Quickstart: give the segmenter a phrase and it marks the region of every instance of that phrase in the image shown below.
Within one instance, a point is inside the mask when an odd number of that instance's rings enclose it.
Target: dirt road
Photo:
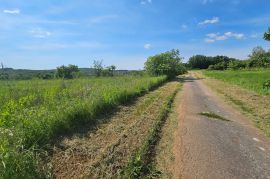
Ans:
[[[178,178],[189,179],[194,178],[217,179],[224,178],[228,179],[235,178],[240,179],[259,178],[261,179],[270,178],[270,139],[264,136],[261,131],[254,127],[250,120],[235,109],[227,104],[203,84],[202,80],[190,76],[186,78],[183,88],[183,98],[181,104],[178,109],[180,116],[179,128],[176,130],[174,147],[175,159],[173,178]],[[202,112],[211,112],[231,121],[226,121],[205,116],[198,114]]]

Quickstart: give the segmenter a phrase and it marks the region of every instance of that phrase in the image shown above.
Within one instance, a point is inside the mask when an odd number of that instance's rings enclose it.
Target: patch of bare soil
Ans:
[[[175,91],[179,84],[178,82],[170,82],[156,90],[141,97],[132,105],[128,106],[121,106],[119,111],[112,116],[104,120],[108,122],[99,126],[97,130],[83,134],[85,135],[78,134],[68,138],[63,139],[54,149],[53,155],[51,159],[51,164],[53,167],[53,175],[57,178],[121,178],[121,173],[120,173],[127,164],[132,156],[143,143],[147,136],[149,131],[153,126],[159,114],[159,111],[163,105],[163,102]]]

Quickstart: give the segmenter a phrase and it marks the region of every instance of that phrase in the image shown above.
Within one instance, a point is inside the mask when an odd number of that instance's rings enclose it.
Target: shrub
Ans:
[[[179,50],[174,50],[173,48],[173,50],[153,56],[149,57],[147,61],[145,63],[145,69],[148,74],[155,76],[165,75],[169,77],[169,78],[173,78],[178,75],[182,74],[186,72],[186,70],[184,66],[181,61],[183,59],[180,57]]]
[[[270,89],[270,79],[269,79],[263,84],[263,88],[266,89]]]

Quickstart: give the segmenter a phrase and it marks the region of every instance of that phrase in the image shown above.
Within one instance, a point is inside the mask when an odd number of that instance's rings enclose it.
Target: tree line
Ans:
[[[233,58],[230,58],[226,56],[213,56],[215,57],[200,55],[196,55],[191,57],[186,65],[187,65],[188,68],[195,69],[200,69],[219,70],[223,70],[230,69],[235,70],[239,69],[258,68],[269,68],[270,66],[270,49],[267,51],[258,45],[257,47],[253,48],[252,52],[251,53],[246,60],[241,60]]]
[[[191,57],[186,65],[186,67],[193,69],[200,69],[221,70],[231,69],[235,70],[239,69],[256,68],[270,68],[270,49],[267,51],[260,46],[254,47],[251,53],[246,60],[241,60],[233,58],[230,58],[226,56],[217,56],[211,57],[213,56],[196,55]],[[264,34],[263,38],[266,40],[270,41],[270,26],[267,31]]]

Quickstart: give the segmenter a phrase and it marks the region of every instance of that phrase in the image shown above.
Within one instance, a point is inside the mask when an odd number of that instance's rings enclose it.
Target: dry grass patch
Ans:
[[[176,96],[174,101],[172,105],[172,109],[162,129],[162,131],[160,135],[160,140],[156,148],[156,155],[154,160],[155,168],[155,169],[160,172],[160,175],[156,178],[172,178],[172,173],[173,168],[172,168],[174,161],[175,157],[173,152],[174,134],[178,127],[179,117],[179,113],[178,115],[177,108],[179,107],[181,100],[182,94],[180,91]]]
[[[128,163],[130,159],[144,142],[150,130],[154,125],[161,109],[164,103],[171,94],[173,94],[178,87],[179,83],[177,82],[170,82],[154,91],[149,93],[144,96],[139,98],[133,105],[120,107],[119,111],[112,116],[105,117],[108,122],[99,126],[95,131],[83,134],[78,134],[68,138],[63,139],[57,147],[55,147],[51,161],[53,168],[53,173],[56,178],[121,178],[122,176],[121,172]]]

